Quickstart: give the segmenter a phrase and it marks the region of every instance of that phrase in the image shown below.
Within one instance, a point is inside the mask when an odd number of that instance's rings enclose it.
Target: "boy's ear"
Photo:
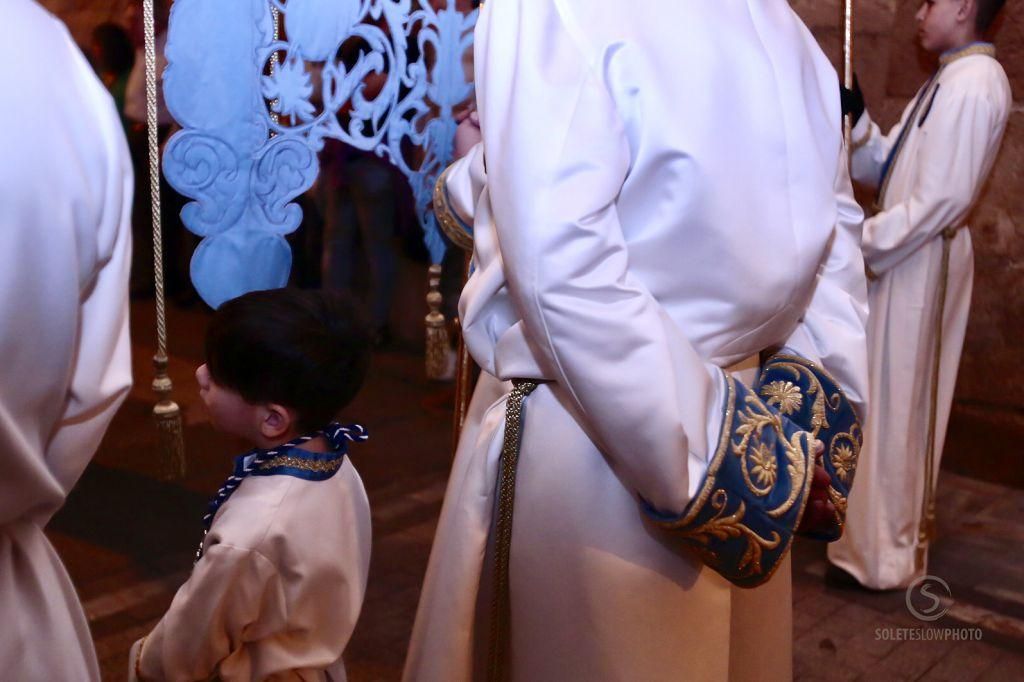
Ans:
[[[957,16],[961,21],[973,20],[976,15],[977,5],[977,0],[961,0],[960,5],[958,9]]]
[[[264,404],[264,409],[261,421],[259,426],[261,435],[268,440],[274,440],[279,439],[290,433],[295,423],[295,416],[293,411],[281,405],[273,403]]]

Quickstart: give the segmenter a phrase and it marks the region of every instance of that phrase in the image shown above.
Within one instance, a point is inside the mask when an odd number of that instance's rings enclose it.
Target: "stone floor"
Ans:
[[[831,589],[824,586],[825,554],[816,543],[797,543],[794,554],[794,602],[795,675],[798,680],[1024,680],[1024,492],[945,473],[939,487],[939,540],[933,552],[931,573],[947,581],[952,597],[943,601],[946,616],[928,625],[910,615],[903,592],[872,594]],[[205,313],[171,309],[172,355],[171,371],[185,415],[189,470],[185,480],[170,482],[160,479],[161,462],[148,416],[152,399],[148,390],[151,314],[147,305],[135,304],[133,310],[137,386],[115,420],[101,450],[49,531],[83,598],[106,680],[123,680],[128,646],[157,620],[188,573],[207,496],[216,489],[241,445],[211,430],[197,402],[190,373],[199,360]],[[451,387],[424,381],[418,353],[401,346],[376,355],[373,378],[348,415],[371,425],[371,441],[353,448],[352,456],[366,483],[373,511],[374,547],[369,586],[362,617],[345,655],[352,681],[398,680],[445,484],[450,455]],[[982,641],[896,641],[899,632],[980,628]]]

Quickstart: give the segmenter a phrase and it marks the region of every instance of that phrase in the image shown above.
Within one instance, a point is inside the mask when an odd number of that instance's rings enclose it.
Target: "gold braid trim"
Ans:
[[[141,682],[143,678],[141,670],[141,662],[143,651],[148,635],[145,635],[140,641],[138,650],[135,659],[133,663],[133,667],[136,679]]]
[[[940,56],[939,63],[944,66],[965,57],[976,55],[981,55],[988,56],[994,59],[996,56],[996,49],[994,45],[987,43],[981,43],[972,45],[956,51]]]
[[[283,467],[288,467],[318,473],[335,473],[339,468],[344,460],[343,456],[333,460],[314,460],[288,455],[279,455],[260,464],[259,469],[263,471]]]
[[[448,175],[453,166],[449,166],[441,174],[435,183],[433,195],[433,204],[435,215],[444,234],[460,249],[471,252],[473,248],[473,237],[463,228],[463,223],[449,203],[446,188]]]
[[[490,611],[487,682],[500,682],[505,679],[508,671],[507,660],[510,630],[510,576],[511,546],[517,471],[524,425],[523,415],[525,399],[538,387],[538,382],[532,380],[516,379],[512,381],[514,388],[507,397],[505,429],[499,464],[499,477],[497,483],[497,499],[494,529],[494,543],[493,590]]]

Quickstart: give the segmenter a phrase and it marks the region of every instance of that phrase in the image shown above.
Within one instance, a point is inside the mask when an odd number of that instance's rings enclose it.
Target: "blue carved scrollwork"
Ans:
[[[192,200],[181,213],[186,228],[203,238],[192,259],[191,277],[202,298],[213,307],[248,291],[284,286],[290,272],[291,252],[283,236],[299,227],[303,215],[293,200],[312,186],[320,169],[316,154],[329,137],[385,158],[401,170],[410,183],[426,244],[434,262],[440,262],[445,246],[430,208],[434,181],[449,161],[456,129],[452,111],[472,97],[469,58],[476,11],[461,12],[454,0],[175,0],[167,40],[164,91],[168,109],[183,129],[169,139],[162,164],[169,184]],[[375,80],[372,94],[366,83]],[[275,39],[275,10],[279,37]]]

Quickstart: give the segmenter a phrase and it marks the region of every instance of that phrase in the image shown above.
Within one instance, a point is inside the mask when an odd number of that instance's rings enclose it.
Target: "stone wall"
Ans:
[[[998,160],[970,221],[976,257],[976,274],[972,308],[944,462],[947,469],[1024,487],[1024,468],[1020,464],[1020,443],[1024,437],[1024,202],[1024,34],[1024,17],[1012,0],[995,33],[998,55],[1010,79],[1016,101]],[[920,3],[913,0],[855,0],[855,29],[854,62],[871,113],[884,129],[896,122],[900,112],[934,68],[934,63],[923,56],[915,45],[916,25],[913,17]],[[803,18],[837,66],[841,63],[841,2],[837,0],[794,0],[791,4]]]

